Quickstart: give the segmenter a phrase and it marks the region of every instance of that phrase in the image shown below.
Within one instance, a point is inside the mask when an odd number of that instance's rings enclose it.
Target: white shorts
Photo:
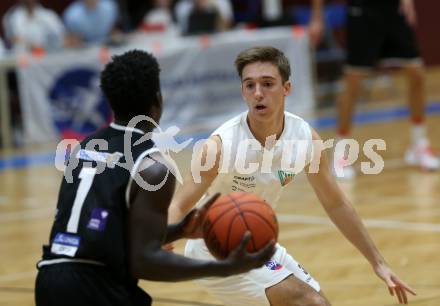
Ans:
[[[271,260],[266,263],[263,267],[241,274],[222,278],[218,277],[200,279],[195,281],[211,294],[227,305],[240,306],[270,306],[264,290],[282,281],[292,274],[297,278],[305,282],[318,292],[320,291],[320,285],[303,267],[288,254],[285,248],[277,244],[275,253]],[[185,256],[197,259],[216,259],[210,254],[202,238],[195,240],[188,240],[185,249]]]

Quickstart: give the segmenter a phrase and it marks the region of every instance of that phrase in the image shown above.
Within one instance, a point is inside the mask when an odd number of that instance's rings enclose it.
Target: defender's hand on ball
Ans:
[[[207,212],[212,205],[218,198],[220,195],[220,193],[216,193],[211,197],[207,200],[205,204],[198,208],[195,208],[189,212],[181,222],[182,230],[183,234],[182,238],[192,239],[196,239],[203,238],[203,234],[202,225],[205,218]]]
[[[263,248],[256,252],[252,253],[247,252],[246,248],[251,238],[251,234],[248,230],[244,235],[239,245],[233,250],[229,254],[227,258],[223,260],[226,266],[225,273],[226,276],[231,274],[242,273],[246,272],[252,269],[258,268],[265,264],[274,255],[275,251],[275,241],[273,240],[266,244]]]

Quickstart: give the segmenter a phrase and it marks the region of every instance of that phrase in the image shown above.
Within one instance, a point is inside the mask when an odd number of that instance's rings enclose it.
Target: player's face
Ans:
[[[290,94],[291,88],[290,80],[283,83],[281,76],[277,67],[269,62],[255,62],[245,66],[242,72],[242,95],[248,106],[249,110],[249,118],[257,120],[282,120],[284,112],[285,97]]]

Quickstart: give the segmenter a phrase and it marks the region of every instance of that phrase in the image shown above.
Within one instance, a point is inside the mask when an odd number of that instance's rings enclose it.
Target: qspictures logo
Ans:
[[[81,145],[77,140],[69,139],[58,143],[55,160],[55,167],[64,173],[67,182],[73,182],[72,172],[79,164],[79,160],[83,161],[83,167],[93,167],[96,174],[100,174],[107,168],[120,167],[130,172],[133,178],[139,186],[149,191],[154,191],[160,189],[166,181],[170,173],[182,184],[183,179],[177,163],[173,159],[171,153],[178,153],[191,144],[194,139],[189,139],[182,143],[177,142],[176,137],[180,130],[177,126],[170,127],[164,131],[153,119],[147,116],[135,116],[125,128],[123,152],[108,152],[108,143],[103,139],[92,139],[88,142]],[[335,147],[335,150],[346,151],[344,162],[346,166],[352,165],[358,158],[361,147],[360,143],[353,139],[345,139],[337,142],[333,139],[325,140],[277,140],[270,136],[262,150],[262,145],[255,139],[244,139],[238,142],[223,140],[220,149],[217,142],[209,138],[199,140],[193,144],[191,163],[191,174],[195,183],[200,183],[202,173],[211,169],[215,166],[220,151],[221,152],[219,173],[227,174],[231,171],[244,177],[249,177],[257,173],[274,175],[278,177],[280,184],[284,186],[291,182],[297,174],[305,170],[309,173],[319,173],[321,157],[324,150]],[[155,143],[154,150],[161,158],[154,160],[167,166],[167,174],[159,184],[151,185],[142,178],[139,172],[149,167],[154,163],[143,163],[140,168],[132,153],[134,147],[151,140]],[[363,144],[362,151],[369,160],[361,162],[361,172],[365,174],[378,174],[384,169],[384,159],[376,152],[387,148],[383,139],[370,139]],[[141,138],[133,143],[133,133],[140,130],[135,128],[143,123],[155,127],[154,131],[143,134]],[[249,159],[257,153],[261,155],[258,161]],[[275,149],[279,153],[275,159]],[[203,150],[204,154],[199,154]],[[66,167],[66,158],[68,162]]]

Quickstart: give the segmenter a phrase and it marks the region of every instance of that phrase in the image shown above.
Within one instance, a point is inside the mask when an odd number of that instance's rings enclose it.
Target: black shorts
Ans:
[[[37,276],[35,290],[35,296],[36,306],[111,306],[150,306],[152,302],[151,297],[140,288],[135,285],[129,286],[117,281],[110,274],[106,268],[87,264],[77,263],[60,263],[41,267]]]
[[[407,23],[404,16],[399,11],[398,5],[380,4],[390,0],[384,0],[384,2],[377,2],[369,5],[363,4],[356,4],[356,0],[348,6],[347,43],[347,65],[359,68],[371,68],[377,65],[381,60],[388,59],[393,59],[405,61],[413,60],[419,58],[419,53],[416,42],[415,34],[413,30]]]

